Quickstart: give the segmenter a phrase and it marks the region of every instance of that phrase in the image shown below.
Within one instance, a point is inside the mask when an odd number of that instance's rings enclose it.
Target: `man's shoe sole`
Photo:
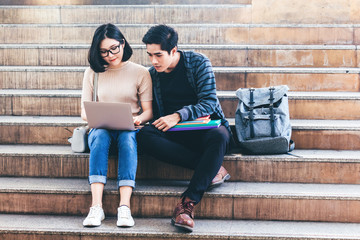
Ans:
[[[190,227],[186,225],[183,225],[176,223],[174,219],[171,219],[171,221],[172,225],[173,225],[178,228],[184,231],[189,232],[193,232],[193,228]]]
[[[231,175],[230,177],[230,174],[226,174],[222,180],[215,183],[209,185],[211,186],[208,187],[208,191],[209,190],[213,188],[217,187],[224,183],[225,181],[230,179]]]

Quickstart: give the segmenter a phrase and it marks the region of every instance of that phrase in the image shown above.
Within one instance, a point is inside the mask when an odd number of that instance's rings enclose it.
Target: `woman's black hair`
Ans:
[[[119,28],[112,24],[108,23],[109,24],[104,24],[98,27],[95,32],[93,37],[91,46],[89,50],[88,56],[88,60],[91,68],[95,72],[104,72],[108,64],[103,58],[100,53],[100,45],[102,41],[106,38],[114,39],[120,42],[123,38],[125,42],[123,57],[121,61],[127,61],[131,57],[133,52],[130,46],[124,36],[119,29]]]
[[[167,51],[170,55],[171,50],[175,47],[177,46],[178,40],[178,35],[176,31],[173,28],[166,25],[158,25],[150,28],[144,36],[142,40],[144,44],[160,44],[161,50]]]

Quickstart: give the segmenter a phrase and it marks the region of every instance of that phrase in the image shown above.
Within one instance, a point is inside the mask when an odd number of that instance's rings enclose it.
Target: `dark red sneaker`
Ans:
[[[185,198],[183,198],[180,203],[178,203],[174,211],[173,216],[171,221],[173,225],[179,228],[188,232],[192,232],[195,224],[193,218],[194,220],[194,215],[193,211],[194,211],[195,202],[190,200],[191,201],[185,201]]]

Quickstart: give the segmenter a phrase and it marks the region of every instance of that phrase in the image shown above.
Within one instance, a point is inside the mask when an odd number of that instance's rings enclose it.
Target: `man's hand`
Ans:
[[[158,129],[163,131],[164,132],[168,130],[177,124],[181,119],[179,114],[177,113],[173,113],[175,114],[168,115],[160,118],[153,122],[153,125]]]

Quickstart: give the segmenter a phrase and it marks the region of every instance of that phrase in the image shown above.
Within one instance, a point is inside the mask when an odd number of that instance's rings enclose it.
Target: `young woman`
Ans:
[[[150,76],[148,70],[144,67],[129,61],[132,54],[132,49],[122,33],[114,24],[105,24],[97,28],[94,34],[88,57],[90,67],[86,69],[84,74],[81,104],[81,116],[83,120],[87,121],[83,103],[85,101],[92,101],[93,97],[94,77],[98,73],[98,81],[97,98],[99,102],[122,102],[131,103],[134,122],[135,126],[148,121],[152,118],[152,85]],[[136,135],[137,131],[128,131],[92,128],[89,134],[88,141],[90,150],[89,173],[89,182],[91,186],[92,198],[92,203],[89,214],[83,222],[83,226],[100,226],[102,221],[105,217],[102,205],[103,190],[107,180],[108,156],[110,145],[116,146],[118,154],[118,169],[117,184],[120,194],[120,202],[118,210],[118,215],[117,226],[124,227],[130,227],[134,225],[134,221],[131,215],[130,206],[130,200],[133,188],[135,187],[135,178],[137,166],[137,150]]]

